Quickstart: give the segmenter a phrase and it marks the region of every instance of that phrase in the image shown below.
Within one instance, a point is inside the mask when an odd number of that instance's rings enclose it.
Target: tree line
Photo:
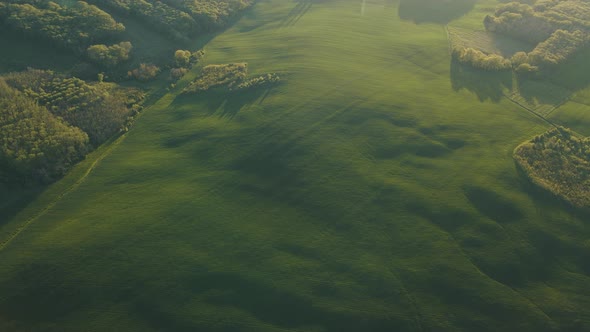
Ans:
[[[245,90],[278,83],[281,79],[277,73],[269,73],[251,78],[247,78],[248,74],[248,68],[247,63],[230,63],[232,64],[210,65],[203,67],[199,76],[188,86],[182,92],[186,94],[203,92],[213,88],[223,88],[229,91],[236,91]]]

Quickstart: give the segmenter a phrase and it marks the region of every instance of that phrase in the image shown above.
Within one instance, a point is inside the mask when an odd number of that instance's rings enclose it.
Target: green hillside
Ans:
[[[508,98],[513,85],[512,73],[480,73],[451,62],[446,23],[465,29],[476,26],[497,5],[497,1],[453,1],[453,13],[418,11],[405,1],[310,1],[260,0],[231,27],[205,44],[205,58],[172,88],[158,95],[127,134],[101,147],[17,214],[0,222],[0,331],[497,331],[590,331],[590,217],[537,189],[518,170],[511,155],[517,145],[551,128],[549,121],[570,126],[580,133],[589,134],[590,90],[583,84],[564,85],[559,79],[551,83],[572,93],[548,114],[549,122]],[[249,77],[277,72],[281,83],[232,93],[217,88],[194,94],[182,94],[204,66],[247,62]],[[544,94],[529,90],[528,99],[543,102]],[[575,83],[587,72],[567,71]]]

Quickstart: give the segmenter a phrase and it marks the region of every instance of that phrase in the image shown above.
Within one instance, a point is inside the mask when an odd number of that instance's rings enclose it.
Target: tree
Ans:
[[[181,67],[181,68],[190,66],[191,61],[191,57],[192,55],[190,51],[186,50],[177,50],[174,55],[174,59],[177,67]]]
[[[132,44],[129,41],[123,42],[109,46],[102,44],[95,45],[91,46],[87,49],[87,54],[90,59],[95,62],[106,67],[112,67],[117,65],[129,59],[129,55],[132,48]]]
[[[132,70],[133,71],[128,72],[128,76],[136,79],[140,81],[146,81],[154,79],[156,77],[160,70],[160,68],[153,64],[149,64],[143,63],[137,68]]]

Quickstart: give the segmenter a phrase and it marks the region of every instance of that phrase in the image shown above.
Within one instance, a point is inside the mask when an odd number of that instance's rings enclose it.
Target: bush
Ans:
[[[177,67],[188,67],[191,63],[191,52],[186,50],[177,50],[174,55],[174,60]]]
[[[209,65],[203,68],[200,76],[187,87],[184,91],[184,93],[192,93],[202,91],[206,91],[214,87],[224,86],[231,88],[235,85],[241,83],[245,78],[247,74],[247,63],[232,63],[234,64],[214,65]]]
[[[132,70],[132,71],[128,72],[128,76],[140,81],[148,81],[153,79],[157,76],[160,71],[160,68],[153,64],[148,64],[142,63],[138,68]]]
[[[175,81],[183,77],[188,71],[188,69],[186,68],[172,68],[170,71],[170,78],[174,81]]]
[[[258,77],[247,80],[235,85],[231,89],[232,91],[249,89],[264,86],[278,83],[281,79],[277,74],[273,73],[262,75]]]

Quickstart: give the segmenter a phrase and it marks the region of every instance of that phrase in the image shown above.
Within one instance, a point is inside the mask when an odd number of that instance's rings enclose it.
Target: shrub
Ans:
[[[242,82],[245,78],[247,74],[247,63],[232,63],[234,64],[214,65],[209,65],[203,68],[200,76],[187,87],[184,91],[184,93],[192,93],[202,91],[206,91],[213,87],[225,86],[229,88]]]
[[[170,71],[170,78],[175,81],[183,77],[188,71],[188,69],[186,68],[172,68]]]
[[[281,80],[279,76],[275,73],[270,73],[263,75],[247,80],[235,85],[230,89],[234,91],[238,90],[242,90],[259,87],[263,86],[277,83]]]
[[[159,67],[153,64],[148,64],[142,63],[138,68],[131,70],[133,71],[128,72],[128,76],[136,79],[140,81],[148,81],[153,79],[157,76],[160,71]]]

